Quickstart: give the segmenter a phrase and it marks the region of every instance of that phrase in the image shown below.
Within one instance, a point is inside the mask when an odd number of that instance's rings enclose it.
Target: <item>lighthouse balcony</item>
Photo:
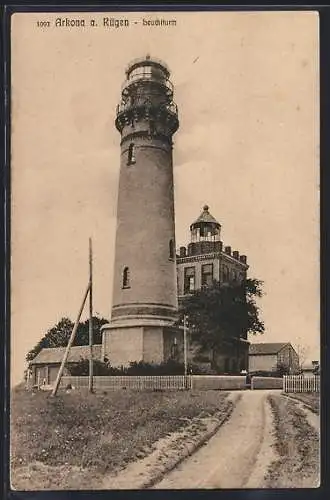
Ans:
[[[163,87],[164,91],[167,96],[173,96],[173,92],[174,90],[173,85],[171,81],[165,78],[158,78],[152,73],[140,72],[130,76],[130,78],[124,81],[121,88],[123,96],[127,96],[133,89],[145,84],[153,84],[158,86]]]
[[[144,103],[134,103],[134,105],[126,103],[122,103],[117,106],[117,111],[115,123],[117,130],[122,131],[124,126],[131,123],[132,125],[141,119],[152,120],[160,120],[171,124],[170,128],[173,133],[178,129],[178,113],[177,106],[174,102],[157,104],[157,103]]]
[[[158,110],[166,111],[170,114],[176,116],[178,115],[178,110],[177,106],[174,102],[157,104],[155,103],[147,103],[141,100],[140,102],[123,102],[118,105],[116,111],[117,117],[122,114],[133,112],[138,114],[140,110],[141,112],[147,109],[151,110],[154,109]]]

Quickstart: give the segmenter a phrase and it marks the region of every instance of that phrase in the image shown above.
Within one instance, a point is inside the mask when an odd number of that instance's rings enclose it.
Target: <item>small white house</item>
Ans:
[[[30,375],[29,375],[32,385],[43,385],[50,386],[55,382],[66,348],[67,347],[59,347],[57,348],[43,348],[30,363]],[[63,375],[69,375],[67,368],[68,365],[77,363],[83,359],[88,359],[90,354],[89,346],[73,346],[70,350],[66,366]],[[97,360],[102,360],[101,356],[102,344],[94,344],[93,349],[93,357]]]
[[[250,344],[249,349],[249,373],[267,372],[268,373],[276,373],[282,370],[289,374],[297,374],[299,371],[299,357],[291,344],[292,343],[262,343]]]

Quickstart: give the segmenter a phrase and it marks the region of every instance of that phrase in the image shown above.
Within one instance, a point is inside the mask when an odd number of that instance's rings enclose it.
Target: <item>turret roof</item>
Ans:
[[[219,227],[221,226],[219,222],[209,213],[209,207],[208,205],[204,205],[203,210],[200,216],[199,216],[197,220],[191,224],[191,228],[193,228],[196,224],[197,226],[201,223],[211,223],[216,225]]]

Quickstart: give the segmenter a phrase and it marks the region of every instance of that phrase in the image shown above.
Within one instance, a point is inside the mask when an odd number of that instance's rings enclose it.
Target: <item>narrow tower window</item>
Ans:
[[[169,244],[169,259],[173,260],[175,256],[174,253],[175,255],[174,244],[174,240],[172,239],[170,239]]]
[[[127,267],[125,267],[123,271],[122,287],[125,288],[129,288],[130,286],[130,279],[129,268]]]
[[[128,158],[127,165],[129,165],[134,164],[136,160],[135,159],[135,147],[133,143],[132,142],[129,146],[128,153]]]

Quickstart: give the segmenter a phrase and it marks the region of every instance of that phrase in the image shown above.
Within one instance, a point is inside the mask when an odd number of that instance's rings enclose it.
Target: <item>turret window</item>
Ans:
[[[170,239],[169,244],[169,259],[174,260],[175,256],[174,241],[173,239]]]
[[[193,267],[186,267],[184,271],[184,294],[193,293],[195,290],[195,268]]]
[[[135,163],[136,162],[135,155],[135,147],[133,143],[132,142],[129,146],[128,151],[128,156],[127,165],[131,165]]]
[[[202,276],[201,274],[202,282],[202,286],[206,287],[210,287],[212,285],[213,281],[213,264],[205,264],[203,265],[202,266]]]
[[[122,288],[129,288],[130,286],[130,275],[129,268],[127,267],[125,267],[123,271],[122,282]]]

